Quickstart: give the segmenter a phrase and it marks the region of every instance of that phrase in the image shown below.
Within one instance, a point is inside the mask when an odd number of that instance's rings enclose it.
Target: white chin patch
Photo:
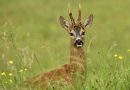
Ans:
[[[75,45],[79,48],[83,46],[81,45]]]

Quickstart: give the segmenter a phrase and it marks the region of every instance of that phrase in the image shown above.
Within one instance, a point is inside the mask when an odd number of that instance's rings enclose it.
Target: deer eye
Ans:
[[[80,33],[83,35],[85,35],[85,32]]]
[[[70,33],[70,36],[74,36],[74,34],[72,33]]]

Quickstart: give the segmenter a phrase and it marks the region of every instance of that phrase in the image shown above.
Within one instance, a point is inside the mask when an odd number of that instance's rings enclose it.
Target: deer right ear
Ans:
[[[88,20],[87,18],[83,24],[84,28],[86,28],[86,29],[90,27],[93,21],[93,15],[91,14],[88,18]]]
[[[63,16],[60,16],[59,18],[61,26],[68,31],[69,31],[70,24],[69,23],[67,20],[65,20]]]

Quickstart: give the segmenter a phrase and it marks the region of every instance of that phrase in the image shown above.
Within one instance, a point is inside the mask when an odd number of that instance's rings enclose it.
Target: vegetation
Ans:
[[[92,27],[87,31],[86,36],[86,42],[85,46],[87,67],[86,83],[84,88],[77,83],[72,87],[61,87],[60,84],[57,84],[57,90],[73,90],[71,89],[83,90],[130,90],[130,29],[130,24],[129,15],[130,17],[129,9],[130,9],[129,5],[130,1],[128,0],[122,1],[124,0],[108,0],[110,1],[102,0],[97,0],[99,1],[93,0],[56,0],[0,0],[0,90],[15,90],[18,84],[19,84],[23,81],[40,73],[59,67],[64,64],[69,62],[69,36],[66,31],[62,29],[59,23],[59,16],[62,15],[68,19],[67,4],[70,3],[71,9],[75,17],[77,14],[78,4],[80,1],[82,8],[82,14],[83,20],[87,18],[91,12],[94,16],[94,21]],[[50,85],[48,90],[52,89]]]

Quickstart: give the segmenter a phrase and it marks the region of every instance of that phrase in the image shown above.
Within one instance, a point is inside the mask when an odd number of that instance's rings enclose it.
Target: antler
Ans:
[[[72,12],[70,10],[70,5],[68,5],[69,12],[69,16],[73,25],[75,25],[75,21],[72,15]]]
[[[79,3],[79,12],[78,19],[78,23],[82,22],[81,21],[81,7]]]
[[[72,15],[72,12],[70,10],[70,5],[68,5],[69,14],[70,20],[71,18],[72,25],[75,25],[75,21]],[[78,17],[77,22],[78,20],[77,24],[80,24],[81,22],[81,7],[79,3],[79,6]]]
[[[73,17],[71,11],[69,14],[72,24],[75,25],[75,21]]]

